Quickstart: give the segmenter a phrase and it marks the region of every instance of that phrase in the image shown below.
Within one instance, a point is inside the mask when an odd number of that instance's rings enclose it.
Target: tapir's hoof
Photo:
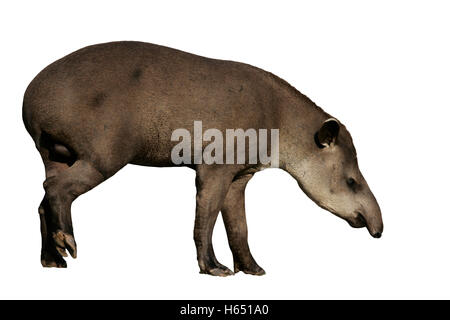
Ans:
[[[66,261],[58,254],[57,253],[53,254],[46,253],[42,253],[41,258],[41,263],[43,267],[50,268],[66,268],[67,266]]]
[[[205,270],[201,270],[200,273],[203,274],[208,274],[210,275],[224,277],[234,275],[234,274],[231,270],[224,266],[220,266],[220,267],[213,268]]]
[[[261,276],[266,274],[264,269],[263,269],[256,264],[255,265],[247,267],[235,265],[234,268],[234,272],[237,273],[240,271],[244,272],[244,273],[252,275]]]
[[[67,257],[66,249],[74,259],[78,256],[77,255],[76,243],[73,236],[69,234],[65,233],[61,231],[57,231],[56,233],[53,233],[53,237],[56,247],[56,251],[64,257]]]
[[[256,270],[249,270],[245,269],[243,270],[239,270],[247,274],[259,276],[265,275],[266,273],[264,269],[260,268]]]

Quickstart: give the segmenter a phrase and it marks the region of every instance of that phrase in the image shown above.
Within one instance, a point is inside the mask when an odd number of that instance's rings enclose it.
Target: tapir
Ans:
[[[238,163],[188,163],[174,164],[170,155],[176,142],[171,137],[175,129],[185,128],[192,133],[194,121],[201,121],[205,128],[214,128],[222,132],[231,128],[279,129],[278,146],[278,167],[287,172],[296,180],[301,190],[319,206],[347,221],[354,228],[366,227],[373,237],[379,238],[383,230],[381,210],[358,166],[356,151],[350,133],[340,121],[326,113],[312,101],[285,81],[269,72],[244,63],[207,58],[163,46],[143,42],[123,41],[89,46],[69,54],[45,68],[30,83],[24,95],[22,115],[25,126],[32,138],[45,166],[44,197],[39,207],[42,241],[41,262],[44,267],[66,267],[67,251],[74,259],[78,254],[72,226],[71,205],[75,199],[112,176],[127,164],[158,167],[185,166],[196,170],[196,206],[194,236],[200,273],[221,276],[233,275],[232,271],[217,261],[212,244],[213,230],[219,211],[223,216],[230,248],[234,258],[234,273],[241,271],[248,274],[261,275],[266,273],[255,261],[249,249],[245,207],[245,191],[247,184],[256,172],[270,166],[262,161]]]

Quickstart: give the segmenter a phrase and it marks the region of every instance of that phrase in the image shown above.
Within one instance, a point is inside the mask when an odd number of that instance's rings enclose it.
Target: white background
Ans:
[[[448,201],[450,195],[449,140],[450,91],[450,5],[445,1],[370,1],[249,2],[228,0],[220,2],[172,1],[151,2],[79,1],[69,4],[59,1],[24,1],[2,2],[0,10],[1,49],[0,53],[1,123],[0,298],[169,298],[202,299],[399,298],[450,298],[450,215]],[[168,46],[205,56],[246,62],[270,71],[286,80],[346,125],[352,134],[358,152],[360,167],[382,208],[385,230],[382,239],[372,239],[365,229],[352,229],[342,220],[319,208],[301,192],[296,183],[286,172],[274,169],[258,173],[247,187],[247,208],[250,247],[256,260],[268,273],[261,278],[238,273],[235,277],[219,278],[198,274],[193,234],[195,200],[194,171],[183,168],[162,169],[128,166],[100,186],[80,197],[73,205],[74,228],[79,252],[78,260],[68,259],[68,269],[43,269],[40,264],[40,235],[37,208],[43,196],[44,169],[39,156],[21,121],[22,97],[27,85],[38,72],[54,60],[87,45],[116,40],[139,40]],[[214,234],[215,254],[223,264],[233,267],[222,221],[219,217]]]

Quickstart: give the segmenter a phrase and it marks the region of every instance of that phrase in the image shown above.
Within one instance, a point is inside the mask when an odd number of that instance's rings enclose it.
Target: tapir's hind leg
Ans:
[[[62,256],[67,256],[66,249],[75,259],[77,254],[76,245],[73,233],[71,214],[71,204],[78,196],[86,192],[106,179],[91,163],[81,160],[77,160],[69,167],[59,163],[51,162],[46,164],[47,177],[44,183],[45,195],[39,209],[41,221],[42,245],[41,262],[44,267],[65,267],[66,264]]]
[[[245,187],[253,175],[249,174],[236,178],[231,185],[226,196],[221,212],[223,217],[227,233],[229,244],[233,255],[234,263],[234,273],[241,271],[245,273],[256,275],[262,275],[266,273],[255,261],[250,252],[247,240],[247,226],[245,212]]]
[[[232,275],[233,272],[218,262],[215,256],[212,244],[212,239],[213,229],[219,212],[222,206],[228,189],[233,179],[233,173],[229,171],[233,168],[227,168],[223,166],[213,166],[203,165],[197,167],[196,185],[197,189],[196,204],[196,212],[194,232],[194,238],[197,250],[197,258],[201,273],[209,274],[217,276],[225,276]]]
[[[67,256],[66,249],[75,259],[77,252],[72,226],[71,207],[72,203],[77,197],[93,188],[114,174],[130,161],[131,153],[127,149],[116,144],[110,136],[96,136],[96,145],[84,147],[84,156],[79,157],[73,149],[68,146],[57,143],[50,135],[43,133],[40,137],[36,138],[39,151],[45,166],[46,176],[44,183],[45,195],[39,208],[41,223],[42,245],[41,262],[44,267],[67,267],[62,256]]]

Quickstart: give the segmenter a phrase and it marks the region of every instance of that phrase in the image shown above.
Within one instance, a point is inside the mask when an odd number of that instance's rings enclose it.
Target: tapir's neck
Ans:
[[[299,162],[306,157],[317,148],[314,138],[315,134],[325,120],[331,117],[307,97],[283,80],[279,79],[275,84],[277,87],[275,91],[280,94],[278,107],[280,116],[280,145],[279,152],[280,168],[284,169],[292,174],[290,168],[298,166]]]

